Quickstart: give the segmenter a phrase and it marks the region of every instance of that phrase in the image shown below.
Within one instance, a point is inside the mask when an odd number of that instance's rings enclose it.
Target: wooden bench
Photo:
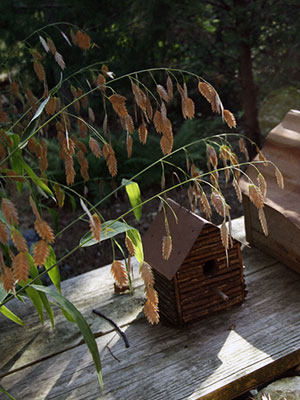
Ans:
[[[161,324],[152,326],[147,323],[142,313],[143,299],[143,288],[135,265],[134,272],[134,284],[136,288],[134,296],[114,294],[109,265],[63,282],[63,293],[84,315],[96,336],[103,367],[104,389],[101,399],[158,399],[198,399],[223,400],[230,399],[270,379],[274,378],[286,370],[300,363],[300,276],[258,250],[245,247],[243,253],[248,294],[244,303],[228,311],[219,313],[183,328],[176,328]],[[38,317],[30,302],[22,303],[14,301],[7,305],[27,323],[25,329],[0,316],[0,384],[18,400],[61,399],[91,400],[101,398],[98,383],[91,356],[76,326],[66,321],[60,312],[56,310],[56,335],[52,333],[50,323],[46,322],[44,328],[40,325]],[[110,324],[91,312],[94,308],[111,318],[126,332],[131,347],[125,348],[123,341]],[[244,240],[243,218],[233,221],[234,235],[237,239]],[[0,393],[0,400],[8,399],[6,395]]]

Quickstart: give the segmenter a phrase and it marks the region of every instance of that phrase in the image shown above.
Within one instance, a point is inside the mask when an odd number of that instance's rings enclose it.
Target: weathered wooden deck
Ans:
[[[300,363],[300,276],[258,250],[245,247],[243,251],[248,295],[243,305],[207,318],[181,329],[163,325],[152,326],[147,323],[142,313],[143,289],[137,271],[135,281],[136,291],[133,298],[127,295],[114,295],[112,288],[112,280],[108,266],[63,282],[63,293],[74,303],[87,319],[96,337],[103,365],[104,389],[101,399],[161,400],[194,399],[224,400],[230,399]],[[0,384],[19,400],[60,399],[92,400],[100,397],[98,382],[91,357],[75,325],[66,322],[58,310],[56,321],[56,335],[52,334],[50,324],[41,327],[38,318],[29,301],[27,307],[16,301],[12,309],[26,321],[26,328],[17,325],[0,316]],[[93,308],[98,309],[111,318],[126,331],[130,346],[127,350],[123,341],[107,322],[92,313]],[[244,235],[242,218],[234,221],[235,238],[242,239]],[[4,395],[0,395],[0,400],[8,398]],[[120,361],[114,359],[110,352]]]

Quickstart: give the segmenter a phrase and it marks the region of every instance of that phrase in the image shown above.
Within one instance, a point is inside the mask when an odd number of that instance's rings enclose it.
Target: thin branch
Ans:
[[[130,347],[127,337],[124,331],[122,331],[118,325],[112,320],[100,312],[94,309],[92,311],[96,314],[109,322],[117,331],[123,340],[125,344],[125,347],[128,348]]]

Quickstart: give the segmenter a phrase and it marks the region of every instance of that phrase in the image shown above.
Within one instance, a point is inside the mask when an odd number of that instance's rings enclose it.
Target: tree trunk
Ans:
[[[244,121],[245,135],[254,142],[260,147],[261,143],[261,136],[259,124],[258,120],[257,99],[257,95],[256,86],[254,81],[252,68],[251,49],[249,45],[245,43],[241,43],[241,51],[239,59],[239,75],[242,92],[242,105],[244,113]],[[248,149],[249,155],[251,159],[257,154],[255,146],[249,144]]]

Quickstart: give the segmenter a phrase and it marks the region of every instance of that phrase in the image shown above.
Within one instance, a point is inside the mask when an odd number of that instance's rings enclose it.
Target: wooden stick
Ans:
[[[94,309],[92,311],[99,316],[103,318],[109,322],[117,331],[122,338],[125,344],[125,347],[128,348],[130,347],[127,337],[124,331],[122,331],[119,327],[114,321],[107,317],[105,315],[98,311]]]

